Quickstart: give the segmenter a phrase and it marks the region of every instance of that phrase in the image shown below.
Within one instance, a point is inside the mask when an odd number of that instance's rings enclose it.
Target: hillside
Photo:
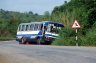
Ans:
[[[53,11],[51,17],[52,15],[52,20],[56,21],[60,21],[60,22],[64,23],[65,27],[60,33],[62,35],[52,44],[59,45],[57,44],[62,45],[75,45],[77,41],[79,44],[80,45],[95,46],[96,44],[96,0],[71,0],[70,2],[66,2],[66,0],[64,4],[60,6],[56,6]],[[80,23],[81,27],[82,28],[78,29],[78,35],[77,33],[78,38],[78,41],[75,40],[76,33],[75,35],[75,29],[72,29],[71,27],[74,20],[78,20]]]

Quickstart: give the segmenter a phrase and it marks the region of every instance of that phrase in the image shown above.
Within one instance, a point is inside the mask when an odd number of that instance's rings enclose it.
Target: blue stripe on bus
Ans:
[[[27,37],[36,36],[40,36],[37,34],[19,34],[21,35],[18,34],[17,36],[23,36]],[[45,36],[49,36],[56,37],[55,35],[45,34]]]
[[[43,35],[42,31],[39,31],[38,35]]]

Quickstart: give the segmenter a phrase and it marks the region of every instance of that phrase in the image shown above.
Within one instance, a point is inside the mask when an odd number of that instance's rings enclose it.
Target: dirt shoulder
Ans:
[[[0,53],[0,63],[11,63],[8,56],[6,54],[2,53]]]

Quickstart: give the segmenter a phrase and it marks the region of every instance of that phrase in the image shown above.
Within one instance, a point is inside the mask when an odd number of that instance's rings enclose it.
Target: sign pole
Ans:
[[[78,31],[76,27],[76,46],[78,46],[78,38],[77,33]]]
[[[81,27],[78,21],[76,20],[75,20],[72,26],[72,28],[75,28],[76,30],[76,46],[78,46],[78,39],[77,35],[78,29],[79,28]]]

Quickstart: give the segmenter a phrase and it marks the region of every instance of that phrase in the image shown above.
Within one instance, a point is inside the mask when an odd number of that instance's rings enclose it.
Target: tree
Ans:
[[[47,11],[45,11],[44,14],[44,20],[50,20],[50,13]]]
[[[31,11],[29,11],[29,14],[33,15],[33,12]]]
[[[89,10],[88,18],[88,22],[91,27],[96,21],[96,8],[93,8]]]

